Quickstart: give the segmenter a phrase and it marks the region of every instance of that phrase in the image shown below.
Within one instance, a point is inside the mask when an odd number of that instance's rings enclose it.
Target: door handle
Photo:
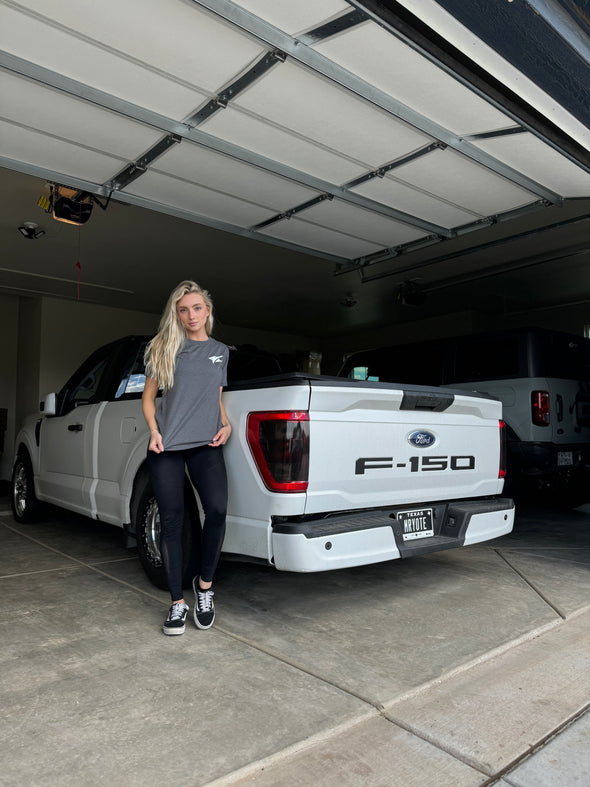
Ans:
[[[81,424],[71,424],[67,426],[68,430],[74,432],[78,432],[83,430],[83,425]]]

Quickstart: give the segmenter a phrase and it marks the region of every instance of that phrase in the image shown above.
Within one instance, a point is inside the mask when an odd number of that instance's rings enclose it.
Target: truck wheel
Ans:
[[[13,470],[12,481],[12,493],[11,500],[13,515],[17,522],[22,523],[29,523],[34,521],[39,514],[40,504],[36,497],[34,487],[34,475],[30,459],[27,453],[23,453],[18,456]]]
[[[138,479],[132,501],[131,511],[132,515],[132,525],[135,529],[139,561],[148,577],[156,587],[167,590],[168,586],[160,550],[160,520],[157,502],[147,473],[143,473]],[[190,488],[185,491],[185,509],[182,539],[183,557],[183,587],[190,587],[198,569],[201,532],[197,506]]]

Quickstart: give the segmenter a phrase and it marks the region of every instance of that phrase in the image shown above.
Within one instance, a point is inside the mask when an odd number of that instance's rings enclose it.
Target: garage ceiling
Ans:
[[[392,3],[300,0],[288,4],[263,0],[138,0],[64,3],[59,0],[3,0],[0,10],[2,244],[5,254],[0,273],[0,292],[41,293],[159,312],[166,292],[182,277],[195,278],[211,289],[224,322],[316,335],[415,318],[398,301],[399,287],[418,287],[427,294],[422,316],[481,306],[506,311],[589,300],[590,177],[587,123],[570,99],[545,93],[542,83],[511,64],[446,10],[442,1]],[[56,222],[36,204],[51,183],[97,197],[90,220],[81,229]],[[26,220],[37,222],[47,234],[31,242],[16,230]],[[573,38],[561,32],[582,71],[588,64]],[[542,27],[555,35],[557,17],[550,15]]]

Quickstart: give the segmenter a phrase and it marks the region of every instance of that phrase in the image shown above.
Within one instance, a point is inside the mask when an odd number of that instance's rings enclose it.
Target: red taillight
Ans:
[[[499,423],[500,447],[499,466],[498,478],[505,478],[507,473],[506,472],[506,426],[504,421],[500,420]]]
[[[549,391],[533,391],[531,395],[532,421],[535,425],[544,426],[549,426],[550,422],[550,404]]]
[[[302,492],[307,490],[309,465],[309,413],[304,411],[287,411],[271,412],[254,412],[249,414],[247,425],[247,439],[258,469],[267,488],[276,492]]]

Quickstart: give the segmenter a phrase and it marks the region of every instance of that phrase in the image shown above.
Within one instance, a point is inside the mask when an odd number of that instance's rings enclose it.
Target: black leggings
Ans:
[[[190,478],[198,493],[205,516],[202,529],[199,576],[206,582],[212,581],[218,562],[225,533],[225,523],[227,504],[227,478],[222,448],[205,445],[196,448],[174,451],[165,451],[159,454],[148,450],[147,462],[160,514],[161,538],[160,548],[172,601],[183,598],[182,582],[183,576],[182,532],[184,516],[185,465]]]

